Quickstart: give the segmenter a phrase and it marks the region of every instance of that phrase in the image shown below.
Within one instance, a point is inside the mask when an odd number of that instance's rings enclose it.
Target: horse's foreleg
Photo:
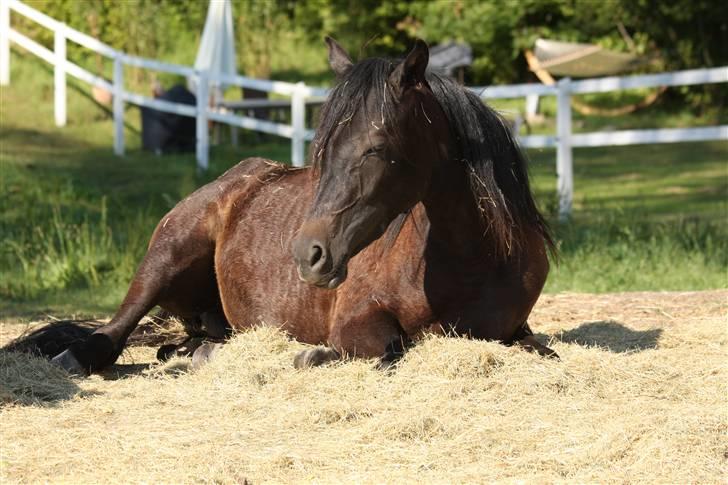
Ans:
[[[548,347],[542,344],[536,339],[527,322],[523,322],[525,323],[519,328],[511,341],[506,344],[508,345],[515,344],[529,352],[536,352],[542,356],[551,358],[560,359],[557,353]]]
[[[332,328],[329,338],[330,347],[318,347],[303,351],[294,358],[294,366],[298,368],[315,366],[339,359],[343,356],[350,357],[371,358],[380,357],[379,368],[387,368],[403,356],[405,350],[409,345],[410,340],[404,333],[396,319],[390,314],[379,311],[355,318],[340,319]]]

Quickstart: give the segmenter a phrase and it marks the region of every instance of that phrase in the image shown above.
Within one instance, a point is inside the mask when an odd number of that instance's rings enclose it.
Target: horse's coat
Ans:
[[[156,305],[183,318],[192,334],[224,338],[230,331],[262,323],[279,326],[300,341],[331,346],[298,356],[297,365],[319,364],[343,354],[366,357],[381,356],[385,362],[400,356],[408,340],[429,329],[521,344],[545,354],[553,353],[536,342],[525,322],[544,284],[548,270],[548,231],[532,200],[524,160],[510,132],[497,115],[453,82],[425,73],[428,53],[421,40],[402,62],[371,58],[355,65],[335,42],[328,38],[330,63],[341,80],[328,99],[312,149],[315,168],[293,169],[259,158],[247,159],[182,201],[160,221],[127,295],[111,322],[55,360],[69,369],[93,371],[114,363],[139,320]]]

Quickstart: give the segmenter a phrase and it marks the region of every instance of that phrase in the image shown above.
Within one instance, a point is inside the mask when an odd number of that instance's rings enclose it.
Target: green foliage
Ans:
[[[275,49],[280,38],[291,32],[292,28],[291,20],[285,11],[277,2],[269,0],[245,0],[233,2],[233,12],[237,17],[235,25],[237,33],[237,55],[240,62],[239,69],[248,76],[259,78],[269,78],[271,73],[271,65],[272,59],[277,53]]]
[[[404,27],[408,12],[409,2],[393,0],[388,2],[347,0],[312,0],[297,3],[294,12],[295,23],[302,26],[303,30],[308,32],[310,41],[319,44],[325,35],[332,35],[349,51],[354,59],[371,55],[375,52],[379,55],[386,54],[401,55],[404,49],[412,43]]]
[[[103,41],[113,47],[129,54],[190,64],[194,61],[195,47],[203,27],[206,13],[206,5],[201,2],[180,2],[173,0],[32,0],[31,6],[68,25]],[[68,54],[71,59],[94,72],[110,78],[112,74],[112,63],[105,58],[69,41]],[[51,47],[53,43],[51,32],[22,17],[16,16],[23,30],[31,33],[32,37]],[[144,84],[148,86],[157,75],[148,71],[137,69],[129,69],[131,75],[127,77],[132,86]]]
[[[606,48],[626,51],[632,47],[637,52],[659,60],[655,69],[681,69],[728,64],[728,53],[723,47],[728,41],[728,7],[724,2],[683,0],[667,2],[656,0],[613,0],[602,2],[583,0],[492,0],[485,2],[470,2],[463,0],[448,2],[432,2],[425,0],[415,0],[410,7],[409,34],[422,36],[432,42],[454,39],[471,43],[475,52],[472,80],[476,83],[506,83],[525,79],[526,65],[522,57],[523,50],[532,47],[537,37],[544,37],[558,40],[596,43]],[[631,36],[633,47],[622,36],[617,27],[620,23]]]
[[[474,63],[465,80],[473,84],[513,83],[532,79],[523,56],[524,49],[532,48],[536,38],[543,37],[559,40],[596,43],[610,49],[635,52],[652,60],[645,70],[672,70],[728,64],[728,3],[711,0],[611,0],[600,2],[589,0],[457,0],[445,1],[311,0],[296,2],[285,0],[232,0],[240,72],[250,76],[321,82],[329,80],[322,41],[325,35],[335,36],[355,58],[374,53],[400,56],[417,35],[434,44],[451,40],[467,41],[474,49]],[[193,61],[206,16],[207,2],[167,0],[32,0],[31,4],[42,11],[117,48],[133,54],[189,64]],[[706,86],[699,89],[682,88],[671,90],[676,101],[687,100],[693,106],[726,105],[726,90],[718,86]],[[69,46],[70,56],[96,71],[111,76],[110,63],[78,47]],[[131,84],[150,83],[149,72],[131,69]],[[27,28],[52,47],[51,34],[44,29],[26,24]],[[625,39],[619,26],[630,36]],[[162,81],[173,82],[162,74]]]

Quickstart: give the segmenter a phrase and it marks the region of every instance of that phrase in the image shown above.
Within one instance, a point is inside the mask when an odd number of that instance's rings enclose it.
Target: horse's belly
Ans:
[[[253,197],[249,198],[232,212],[217,242],[215,264],[221,298],[226,316],[233,328],[240,329],[262,324],[280,327],[298,340],[310,343],[325,342],[328,336],[328,318],[333,292],[316,288],[300,281],[290,250],[291,242],[310,202],[310,190],[301,184],[301,176],[294,173],[278,181],[263,185]]]

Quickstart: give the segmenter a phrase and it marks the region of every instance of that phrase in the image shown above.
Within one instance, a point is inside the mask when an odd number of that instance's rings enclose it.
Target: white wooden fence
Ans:
[[[127,55],[40,12],[17,0],[1,0],[0,5],[0,84],[7,85],[10,81],[10,41],[54,65],[55,105],[55,120],[58,127],[66,124],[66,75],[71,75],[91,85],[113,92],[114,153],[124,155],[124,102],[162,111],[197,118],[197,166],[203,170],[207,168],[209,151],[208,120],[291,139],[291,160],[296,167],[304,165],[304,141],[313,139],[313,131],[305,127],[305,107],[307,99],[326,97],[326,89],[291,83],[256,79],[240,76],[214,76],[190,67]],[[573,195],[573,147],[585,147],[712,140],[728,140],[728,125],[693,128],[630,130],[573,134],[570,95],[605,92],[642,87],[675,86],[728,82],[728,66],[715,68],[690,70],[659,74],[604,78],[575,81],[563,79],[554,86],[535,84],[510,85],[471,89],[485,99],[555,95],[557,99],[557,127],[555,135],[536,135],[521,137],[519,142],[526,147],[557,147],[557,184],[560,217],[565,218],[570,214]],[[208,106],[210,84],[246,87],[290,97],[291,126],[233,114],[223,109]],[[124,87],[124,66],[132,66],[181,75],[195,79],[197,106],[190,106],[156,99],[126,91]],[[66,57],[66,41],[71,41],[113,60],[113,79],[111,83],[71,62]],[[11,11],[24,16],[54,32],[54,50],[50,50],[11,28]]]
[[[10,81],[10,42],[14,43],[54,66],[55,102],[55,121],[58,126],[66,125],[66,75],[71,75],[91,85],[105,89],[113,93],[114,151],[117,155],[124,155],[124,104],[129,103],[162,111],[196,118],[197,128],[197,164],[203,170],[207,168],[209,151],[208,120],[289,138],[292,142],[292,163],[298,167],[304,164],[304,142],[313,138],[313,131],[305,128],[305,98],[326,96],[328,90],[292,83],[255,79],[242,76],[211,76],[207,71],[198,71],[191,67],[128,55],[65,25],[17,0],[1,0],[0,5],[0,84],[7,85]],[[245,87],[290,97],[292,118],[291,126],[244,116],[238,116],[215,107],[208,106],[210,84]],[[124,66],[131,66],[175,74],[194,79],[197,90],[196,95],[197,107],[165,101],[130,92],[124,88]],[[66,56],[66,44],[68,40],[113,60],[114,66],[112,83],[69,61]],[[50,50],[12,28],[10,20],[11,11],[30,19],[54,33],[54,50]]]
[[[715,68],[688,70],[659,74],[618,77],[608,77],[575,81],[568,78],[561,79],[554,87],[540,84],[529,84],[498,86],[486,88],[471,88],[483,98],[513,98],[531,95],[555,95],[557,99],[556,135],[536,135],[520,137],[521,145],[529,148],[544,147],[557,147],[557,191],[559,198],[559,214],[562,219],[567,218],[571,211],[573,195],[573,147],[587,147],[717,140],[728,140],[728,125],[690,128],[626,130],[572,134],[572,118],[570,98],[572,94],[597,93],[644,87],[677,86],[728,82],[728,66]]]

